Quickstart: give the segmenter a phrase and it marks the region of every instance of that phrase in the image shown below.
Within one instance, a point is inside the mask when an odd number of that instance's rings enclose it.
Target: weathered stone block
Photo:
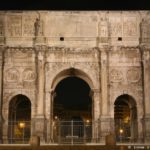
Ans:
[[[105,144],[108,145],[116,145],[116,139],[114,134],[110,134],[106,136],[105,139]]]
[[[40,145],[40,137],[38,136],[33,136],[31,137],[29,142],[32,147],[39,147]]]

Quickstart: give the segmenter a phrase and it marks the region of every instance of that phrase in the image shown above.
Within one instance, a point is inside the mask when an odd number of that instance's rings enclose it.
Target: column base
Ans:
[[[114,134],[114,118],[112,118],[109,116],[101,116],[100,119],[99,124],[100,122],[100,133],[101,137],[100,138],[100,142],[105,142],[105,137],[110,134]]]
[[[145,126],[145,137],[144,141],[145,143],[149,143],[150,141],[150,115],[149,115],[147,116],[146,116],[144,120],[143,119]]]
[[[47,136],[47,127],[46,126],[47,122],[46,124],[47,120],[42,116],[37,116],[37,117],[32,119],[32,135],[30,136],[39,136],[40,138],[41,143],[45,143],[47,138],[46,134]]]

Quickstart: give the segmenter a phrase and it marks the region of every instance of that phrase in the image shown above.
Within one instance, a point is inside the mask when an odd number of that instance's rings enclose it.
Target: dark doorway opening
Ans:
[[[137,139],[137,111],[136,104],[133,98],[130,96],[126,94],[119,96],[116,100],[114,104],[114,110],[115,128],[116,138],[118,142],[135,142]]]
[[[30,136],[31,132],[30,130],[31,114],[31,104],[30,100],[25,96],[20,94],[14,97],[13,97],[9,104],[9,114],[8,131],[8,135],[9,143],[28,143],[29,141]]]
[[[83,142],[83,137],[85,141],[85,137],[86,138],[90,140],[92,135],[92,99],[90,95],[91,90],[89,86],[85,81],[80,78],[76,77],[68,77],[59,82],[55,89],[55,93],[56,95],[54,99],[54,103],[53,108],[54,106],[53,113],[53,117],[55,123],[54,132],[54,136],[57,140],[59,135],[59,139],[61,139],[72,142],[78,141]]]

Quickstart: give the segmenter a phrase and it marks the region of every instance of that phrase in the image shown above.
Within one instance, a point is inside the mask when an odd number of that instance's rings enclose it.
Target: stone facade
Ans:
[[[22,94],[26,96],[30,99],[32,106],[31,116],[32,120],[32,134],[37,134],[42,137],[42,141],[51,142],[52,136],[52,124],[53,118],[52,114],[54,90],[59,81],[70,75],[72,68],[75,75],[88,83],[92,91],[93,115],[93,121],[100,121],[100,126],[93,127],[93,137],[99,136],[104,137],[106,130],[112,132],[114,124],[114,102],[120,95],[127,94],[133,97],[136,103],[137,108],[138,138],[139,141],[150,141],[150,91],[150,29],[150,11],[62,11],[5,11],[1,11],[0,16],[0,98],[1,111],[0,115],[1,127],[3,131],[1,138],[7,138],[7,130],[5,126],[8,120],[9,107],[9,103],[12,98],[18,94]]]

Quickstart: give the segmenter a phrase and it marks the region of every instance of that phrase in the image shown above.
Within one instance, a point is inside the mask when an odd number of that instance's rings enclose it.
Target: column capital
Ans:
[[[90,96],[94,96],[94,94],[96,94],[100,93],[100,90],[98,89],[93,89],[95,88],[91,89],[90,93],[89,94]]]

